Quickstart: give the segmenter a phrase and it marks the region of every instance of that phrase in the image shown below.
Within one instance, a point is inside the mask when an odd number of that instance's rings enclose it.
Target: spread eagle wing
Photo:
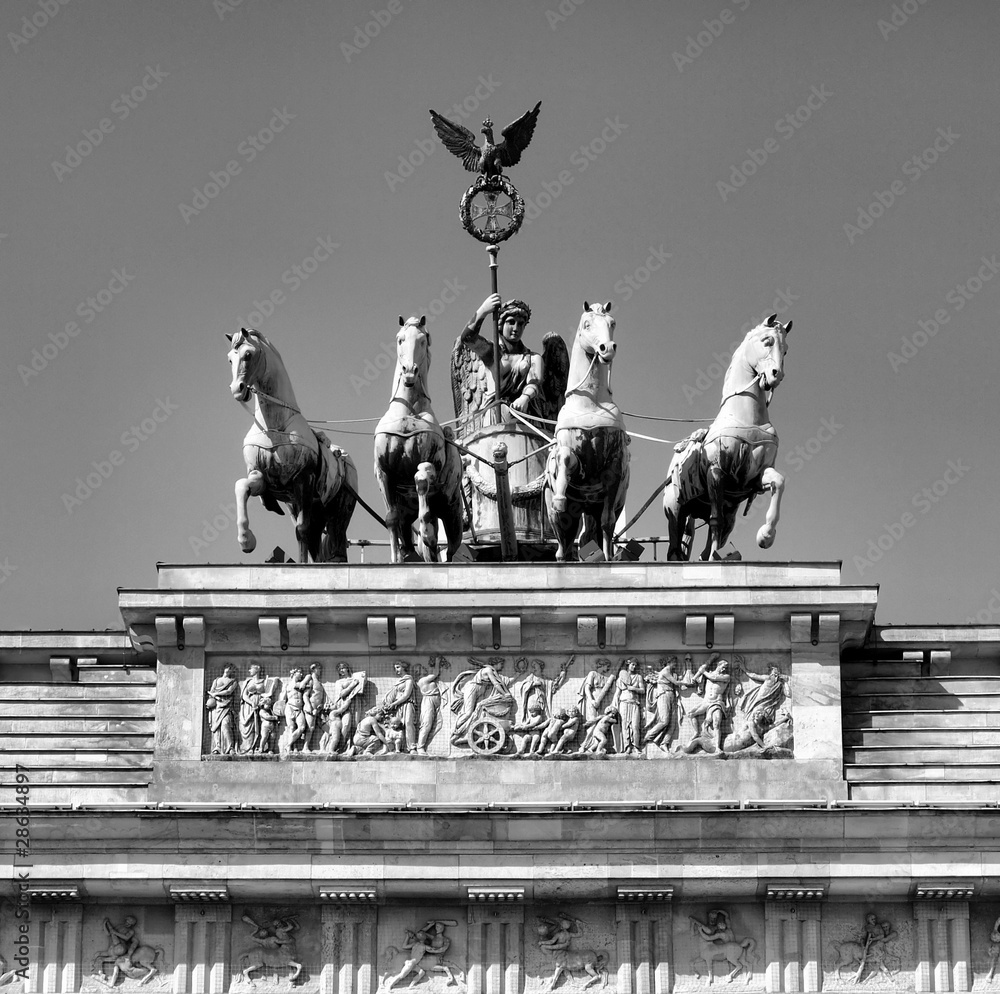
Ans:
[[[457,421],[456,434],[462,436],[464,427],[462,423],[471,415],[481,410],[489,389],[489,376],[485,365],[477,353],[459,338],[453,350],[451,367],[454,408]]]
[[[552,421],[557,419],[559,411],[563,405],[568,384],[569,354],[565,340],[557,332],[550,332],[543,337],[543,387],[540,408],[542,417]]]
[[[535,128],[540,108],[540,101],[535,107],[507,126],[502,132],[504,141],[498,143],[496,147],[500,163],[506,167],[513,166],[519,161],[522,152],[530,142]]]
[[[430,112],[435,130],[443,144],[448,150],[461,159],[466,169],[475,172],[480,171],[481,161],[481,149],[476,144],[475,135],[461,124],[455,124],[432,109]],[[532,136],[529,130],[528,139]]]

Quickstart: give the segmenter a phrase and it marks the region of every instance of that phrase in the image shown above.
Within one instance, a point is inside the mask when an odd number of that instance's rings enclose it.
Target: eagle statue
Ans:
[[[482,146],[476,146],[476,136],[461,124],[454,123],[433,110],[430,111],[434,127],[444,146],[461,160],[468,171],[477,172],[488,178],[501,176],[503,167],[514,166],[532,139],[540,108],[540,103],[502,130],[502,142],[494,143],[493,122],[488,117],[483,123],[482,132],[484,139]]]

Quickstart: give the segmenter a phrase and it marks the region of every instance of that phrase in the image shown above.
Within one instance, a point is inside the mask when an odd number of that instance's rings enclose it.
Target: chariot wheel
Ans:
[[[476,754],[485,756],[496,755],[501,751],[506,743],[507,735],[503,726],[495,719],[488,717],[478,718],[471,726],[468,735],[468,742],[470,747]]]

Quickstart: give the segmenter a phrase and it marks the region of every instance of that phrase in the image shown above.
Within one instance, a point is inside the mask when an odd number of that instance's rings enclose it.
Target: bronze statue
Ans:
[[[701,559],[716,558],[733,530],[739,504],[769,490],[771,495],[765,521],[757,533],[758,547],[768,548],[773,544],[785,478],[774,469],[779,439],[769,420],[768,407],[772,392],[784,377],[783,363],[792,322],[783,324],[773,315],[749,332],[733,356],[724,381],[721,408],[710,429],[700,429],[675,447],[663,500],[669,535],[668,560],[690,560],[696,518],[709,522],[708,539]]]
[[[613,335],[616,322],[610,315],[611,303],[592,305],[585,301],[572,349],[565,403],[560,410],[555,430],[556,444],[550,451],[546,469],[545,497],[549,520],[558,540],[556,560],[562,562],[575,556],[575,543],[582,516],[586,523],[580,542],[597,541],[601,543],[606,560],[612,559],[615,524],[625,505],[629,479],[629,442],[622,413],[613,400],[610,385],[610,366],[616,351]]]
[[[434,111],[430,110],[434,128],[445,147],[462,160],[463,164],[468,171],[477,172],[488,178],[499,176],[503,168],[515,165],[531,140],[540,110],[540,103],[502,130],[503,141],[494,143],[493,124],[489,118],[483,121],[482,133],[485,137],[482,146],[477,146],[475,135],[461,124],[456,124]]]
[[[379,422],[375,432],[375,472],[388,512],[386,522],[390,535],[392,563],[419,558],[431,563],[438,561],[438,519],[443,520],[447,537],[446,560],[451,561],[462,540],[463,509],[461,491],[462,465],[460,453],[434,415],[427,389],[427,377],[430,364],[430,340],[425,317],[404,319],[400,316],[400,329],[397,335],[397,359],[389,409]],[[418,528],[420,556],[414,545],[412,531],[415,522]]]
[[[294,520],[299,547],[299,562],[347,562],[347,529],[357,501],[357,472],[349,455],[308,424],[298,405],[285,366],[277,350],[258,330],[242,329],[230,339],[229,359],[233,375],[230,393],[245,407],[253,400],[253,425],[245,437],[243,451],[248,476],[236,482],[237,536],[243,553],[251,553],[257,541],[249,527],[247,504],[250,497],[259,495],[266,509],[283,516],[279,501],[287,505]]]

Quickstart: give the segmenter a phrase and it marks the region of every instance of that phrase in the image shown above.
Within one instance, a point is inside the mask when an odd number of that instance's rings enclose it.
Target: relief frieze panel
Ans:
[[[900,906],[879,906],[872,910],[860,910],[857,905],[830,905],[823,908],[823,989],[851,987],[882,991],[915,990],[914,972],[917,961],[914,921]]]
[[[171,908],[127,907],[104,909],[104,914],[97,913],[99,909],[88,910],[83,923],[83,976],[80,991],[87,992],[114,990],[124,992],[170,990],[172,983],[173,955],[173,914]]]
[[[320,916],[318,908],[306,906],[247,906],[234,908],[232,929],[230,994],[237,994],[297,991],[318,993],[322,961]]]
[[[400,990],[417,985],[425,994],[443,994],[448,991],[465,993],[468,989],[468,946],[465,908],[415,907],[409,908],[386,909],[379,917],[377,936],[377,993],[382,994],[391,990]]]
[[[551,654],[541,657],[504,655],[318,659],[310,656],[211,657],[206,665],[205,718],[201,752],[207,759],[249,759],[361,760],[382,757],[491,757],[515,760],[655,759],[682,762],[691,757],[793,758],[792,691],[788,657],[779,653],[645,654],[631,655]]]
[[[675,992],[699,991],[719,982],[725,982],[728,989],[736,991],[763,991],[765,987],[766,951],[764,923],[762,909],[755,905],[682,905],[674,910],[673,931],[675,966]]]

